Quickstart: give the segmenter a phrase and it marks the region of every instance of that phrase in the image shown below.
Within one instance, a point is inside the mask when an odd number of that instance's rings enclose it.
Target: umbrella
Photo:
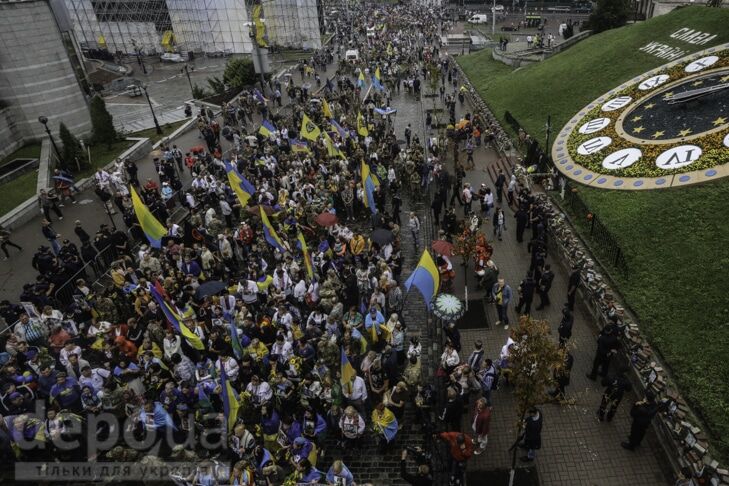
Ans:
[[[221,292],[226,286],[223,282],[219,281],[212,281],[201,284],[195,291],[195,296],[197,299],[201,299],[207,296],[215,295]]]
[[[276,212],[273,207],[269,205],[265,205],[259,206],[260,205],[257,205],[249,207],[245,210],[252,214],[260,214],[260,207],[263,207],[263,209],[267,216],[271,216],[272,215]]]
[[[431,248],[437,253],[449,257],[453,256],[453,244],[447,241],[443,240],[433,240]]]
[[[393,233],[389,230],[383,229],[381,228],[376,230],[372,233],[370,237],[371,241],[379,245],[379,246],[383,246],[394,241],[394,237]]]
[[[465,307],[459,298],[451,294],[441,293],[436,296],[431,303],[432,312],[437,317],[445,321],[455,321],[464,315],[465,311]]]
[[[323,227],[328,227],[333,226],[338,223],[338,219],[335,214],[328,212],[323,212],[316,217],[315,220],[316,223]]]

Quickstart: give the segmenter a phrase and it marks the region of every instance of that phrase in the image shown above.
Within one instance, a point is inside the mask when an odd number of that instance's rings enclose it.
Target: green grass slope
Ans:
[[[729,226],[721,219],[729,200],[729,178],[712,183],[684,188],[642,192],[610,191],[581,187],[580,192],[590,207],[616,235],[628,259],[630,271],[626,277],[616,274],[621,291],[639,318],[642,328],[668,363],[681,390],[709,426],[715,452],[726,461],[729,456],[729,333],[729,257],[724,247],[729,238]],[[593,36],[549,60],[514,71],[490,58],[490,52],[481,52],[458,60],[497,116],[503,119],[503,112],[508,109],[533,136],[544,141],[544,125],[547,115],[552,115],[555,133],[580,109],[605,92],[635,76],[667,62],[637,50],[650,41],[664,42],[694,52],[729,40],[729,9],[682,8],[642,24],[629,26]],[[709,46],[695,46],[670,39],[668,35],[683,27],[718,34]]]

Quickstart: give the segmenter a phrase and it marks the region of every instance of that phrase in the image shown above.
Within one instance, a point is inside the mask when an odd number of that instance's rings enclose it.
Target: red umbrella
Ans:
[[[316,223],[323,227],[328,227],[333,226],[338,223],[338,219],[335,214],[328,212],[323,212],[316,217],[315,220]]]
[[[432,249],[437,253],[441,255],[449,257],[453,256],[453,245],[447,241],[443,240],[434,240],[432,243]]]

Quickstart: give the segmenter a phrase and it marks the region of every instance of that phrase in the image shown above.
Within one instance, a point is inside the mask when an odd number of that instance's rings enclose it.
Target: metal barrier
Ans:
[[[579,194],[578,190],[566,182],[565,189],[565,202],[573,217],[573,222],[580,231],[589,241],[589,247],[596,255],[600,259],[614,267],[624,275],[628,275],[629,269],[624,254],[616,238],[612,233],[589,208]]]

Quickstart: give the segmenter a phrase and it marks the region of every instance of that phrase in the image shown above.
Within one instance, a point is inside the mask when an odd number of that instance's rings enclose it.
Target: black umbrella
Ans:
[[[370,238],[372,242],[378,244],[379,246],[383,246],[393,242],[394,241],[394,237],[393,233],[389,230],[380,228],[375,230],[371,235]]]
[[[211,281],[202,284],[196,289],[195,296],[196,299],[202,299],[207,296],[215,295],[221,292],[226,286],[223,282],[219,281]]]

